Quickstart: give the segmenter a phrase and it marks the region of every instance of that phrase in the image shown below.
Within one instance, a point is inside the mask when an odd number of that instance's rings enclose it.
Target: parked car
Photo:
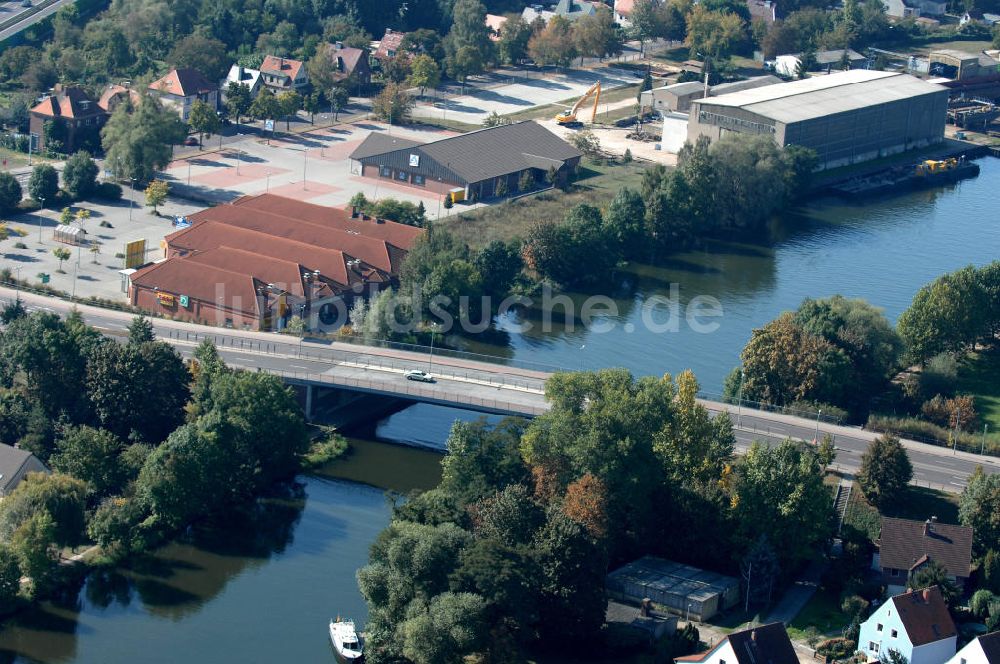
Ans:
[[[32,7],[32,1],[30,0],[23,0],[21,4],[21,6],[25,8],[29,8]]]
[[[199,142],[198,138],[194,136],[188,136],[184,141],[184,146],[198,146]]]
[[[435,381],[434,377],[427,373],[421,370],[410,370],[405,373],[405,377],[409,380],[417,381],[419,382],[434,383]]]

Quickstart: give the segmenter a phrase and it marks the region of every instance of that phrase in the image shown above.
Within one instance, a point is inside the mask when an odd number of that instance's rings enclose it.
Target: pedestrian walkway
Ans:
[[[827,566],[825,559],[818,559],[811,562],[810,564],[788,589],[772,610],[767,619],[767,623],[779,621],[787,625],[792,621],[809,601],[818,588],[820,579]]]

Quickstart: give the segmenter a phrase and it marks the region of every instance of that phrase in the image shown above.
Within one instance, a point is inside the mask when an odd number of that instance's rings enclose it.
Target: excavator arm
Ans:
[[[595,121],[601,94],[601,83],[598,81],[593,84],[569,110],[561,112],[555,119],[562,124],[571,123],[576,121],[578,112],[591,96],[595,96],[591,119],[592,124]]]

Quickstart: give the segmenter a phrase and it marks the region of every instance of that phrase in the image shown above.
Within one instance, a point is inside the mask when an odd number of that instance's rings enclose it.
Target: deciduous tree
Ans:
[[[38,164],[33,169],[28,184],[28,192],[30,197],[37,202],[47,201],[51,204],[59,190],[59,184],[58,175],[54,167],[48,164]]]
[[[66,160],[62,175],[63,187],[74,199],[79,200],[84,199],[91,195],[97,186],[97,177],[99,169],[89,153],[82,151],[78,151]]]
[[[161,180],[153,180],[147,187],[145,191],[146,205],[153,208],[153,213],[158,214],[157,208],[163,204],[166,200],[169,189],[168,182]]]
[[[191,106],[188,122],[191,129],[199,134],[199,149],[201,149],[204,138],[206,134],[210,136],[218,132],[221,126],[221,122],[216,111],[206,103],[200,100],[196,100]]]
[[[896,436],[885,434],[873,440],[862,457],[860,469],[857,476],[858,482],[868,501],[877,507],[892,505],[901,498],[913,475],[913,469],[907,453]]]

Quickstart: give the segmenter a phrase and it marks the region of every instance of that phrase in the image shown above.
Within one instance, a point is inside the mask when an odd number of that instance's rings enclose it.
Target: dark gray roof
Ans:
[[[532,120],[517,123],[483,129],[442,139],[419,146],[418,150],[428,158],[448,169],[464,181],[472,183],[520,171],[530,167],[537,168],[560,167],[565,161],[582,157],[582,152]],[[368,138],[351,155],[352,159],[371,158],[400,149],[410,149],[420,145],[415,143],[405,145],[401,143],[394,148],[379,151],[368,145]]]
[[[995,632],[978,637],[979,642],[984,652],[986,659],[989,664],[1000,664],[1000,631]]]
[[[7,493],[14,485],[20,481],[22,474],[22,469],[34,458],[33,454],[25,450],[5,444],[0,444],[0,493]],[[28,470],[44,470],[43,466],[36,460]]]
[[[420,142],[395,136],[390,136],[380,132],[371,132],[351,154],[349,158],[358,160],[401,149],[408,149],[420,145]]]

